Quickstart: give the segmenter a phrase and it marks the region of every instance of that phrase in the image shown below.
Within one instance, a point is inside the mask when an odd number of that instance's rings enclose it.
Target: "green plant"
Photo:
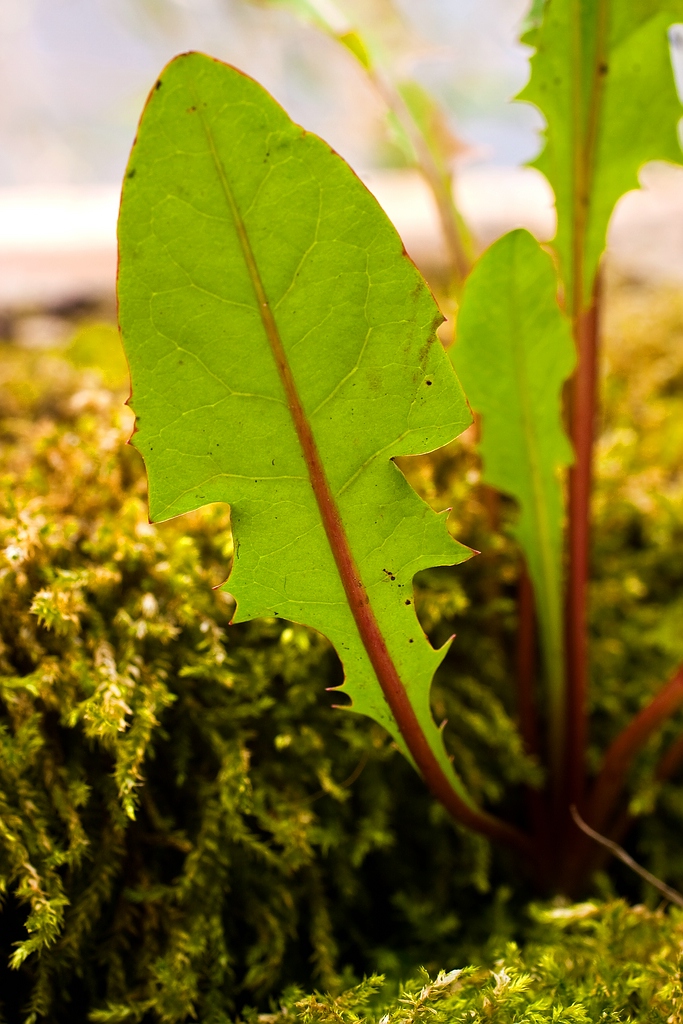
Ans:
[[[571,324],[578,364],[573,369],[565,343],[554,343],[542,324],[535,323],[538,305],[552,304],[553,285],[548,278],[544,290],[514,254],[512,240],[497,246],[482,261],[459,321],[459,344],[451,353],[474,408],[482,415],[484,480],[516,498],[521,509],[516,531],[531,578],[521,573],[519,607],[518,708],[527,750],[549,766],[548,799],[532,798],[536,843],[555,861],[566,860],[559,884],[572,888],[584,880],[591,864],[591,852],[566,815],[572,802],[581,806],[599,828],[623,833],[623,786],[636,756],[664,719],[676,711],[683,698],[683,678],[678,670],[654,700],[610,745],[597,779],[588,788],[586,776],[588,685],[588,591],[593,438],[597,414],[598,345],[601,296],[599,269],[607,225],[617,199],[638,185],[637,170],[649,160],[681,161],[675,128],[682,110],[674,86],[667,36],[668,26],[682,15],[680,5],[665,2],[585,5],[543,0],[531,5],[522,40],[535,48],[530,82],[518,98],[535,104],[546,118],[545,146],[533,165],[544,174],[555,191],[558,222],[554,250],[560,273],[560,302]],[[550,408],[566,378],[564,414],[576,457],[568,477],[568,507],[565,514],[558,475],[572,459],[557,431],[557,407]],[[538,613],[548,736],[540,742],[536,706],[534,597]],[[501,331],[500,315],[490,315],[494,293],[509,304],[504,347],[494,338],[493,327]],[[517,363],[507,365],[503,381],[486,369],[486,360],[495,354]],[[677,744],[662,763],[660,774],[674,770],[683,751]],[[536,387],[535,401],[524,416],[522,397],[528,399]],[[540,269],[540,257],[533,258],[527,243],[527,258]],[[554,450],[544,429],[549,425],[555,438]],[[551,361],[561,378],[548,377]],[[556,843],[549,844],[548,823]]]
[[[451,765],[430,711],[431,677],[447,650],[433,651],[415,617],[412,576],[436,562],[455,564],[469,553],[450,539],[443,521],[415,496],[390,458],[438,448],[467,427],[470,418],[460,387],[435,336],[440,313],[388,220],[349,168],[317,138],[301,131],[253,80],[203,55],[189,54],[172,61],[153,90],[127,172],[119,229],[121,248],[119,283],[120,322],[131,365],[138,427],[134,440],[149,469],[151,518],[163,520],[213,501],[231,501],[236,550],[229,586],[237,594],[237,621],[265,614],[306,622],[330,638],[342,659],[354,710],[371,715],[390,732],[454,816],[525,848],[521,832],[477,809]],[[287,198],[287,218],[274,219]]]
[[[238,72],[200,55],[185,55],[167,66],[150,98],[127,173],[120,226],[121,262],[119,289],[122,332],[131,362],[139,427],[135,442],[149,467],[152,517],[162,520],[213,501],[231,501],[238,548],[229,587],[237,593],[238,619],[273,614],[312,625],[331,639],[346,666],[345,690],[357,711],[371,715],[390,732],[455,819],[530,856],[547,885],[574,892],[594,867],[595,852],[571,821],[568,807],[577,803],[596,829],[617,829],[626,777],[637,752],[683,701],[683,667],[612,742],[589,792],[585,780],[589,502],[596,391],[599,262],[611,209],[647,159],[679,159],[674,125],[679,114],[665,32],[679,11],[675,4],[582,5],[550,0],[533,11],[526,41],[536,47],[530,84],[521,96],[546,113],[546,146],[538,163],[557,193],[559,279],[531,236],[516,232],[495,244],[481,259],[464,288],[453,360],[481,417],[484,479],[517,499],[521,511],[516,533],[529,570],[520,601],[519,710],[527,751],[549,765],[547,793],[534,795],[531,834],[478,808],[452,768],[429,710],[431,676],[446,651],[433,652],[415,623],[411,582],[418,569],[464,558],[428,509],[415,500],[390,460],[442,445],[468,424],[461,394],[434,339],[438,313],[383,215],[338,158],[290,122],[261,88]],[[545,744],[537,739],[533,599],[537,606],[548,730]],[[572,459],[561,425],[561,392],[567,379],[567,414],[576,460],[569,472],[565,563],[561,471]],[[623,99],[635,85],[657,114],[651,120]],[[555,303],[558,289],[567,320]]]
[[[621,194],[638,185],[637,170],[650,159],[681,161],[676,129],[681,110],[672,74],[667,31],[683,10],[675,3],[644,3],[579,5],[555,0],[532,12],[532,23],[524,40],[536,48],[531,79],[521,98],[536,103],[546,118],[545,146],[536,164],[548,178],[555,192],[558,223],[555,247],[559,263],[563,304],[572,325],[578,364],[568,384],[567,417],[575,458],[568,480],[565,613],[565,656],[562,700],[558,702],[557,725],[551,735],[559,745],[551,813],[553,827],[566,847],[563,882],[571,888],[581,877],[592,852],[566,818],[566,807],[574,803],[583,807],[598,831],[610,829],[622,794],[625,776],[635,755],[662,721],[677,709],[683,699],[683,667],[613,742],[589,793],[585,787],[588,672],[587,589],[589,568],[590,500],[593,440],[595,431],[600,288],[599,265],[610,215]]]
[[[665,718],[676,712],[683,698],[683,677],[679,670],[627,729],[613,739],[595,783],[587,789],[588,626],[587,611],[593,435],[595,430],[600,294],[598,270],[610,214],[621,195],[638,184],[637,170],[649,160],[681,161],[675,128],[681,112],[672,73],[666,29],[681,15],[680,5],[665,2],[585,5],[543,0],[531,5],[522,41],[535,48],[530,82],[518,98],[535,104],[546,118],[545,145],[534,164],[545,175],[555,191],[558,220],[554,249],[559,268],[560,303],[569,317],[577,356],[575,369],[557,315],[554,329],[539,321],[539,307],[552,311],[555,288],[547,270],[544,285],[538,280],[543,262],[522,239],[503,241],[482,259],[459,317],[458,342],[451,355],[474,408],[481,414],[484,480],[517,499],[520,511],[515,530],[529,570],[521,575],[519,605],[518,712],[527,750],[547,764],[550,776],[546,801],[532,795],[535,841],[555,861],[566,859],[560,884],[572,888],[584,880],[591,864],[590,851],[567,817],[567,806],[579,803],[600,829],[624,832],[623,786],[636,756]],[[539,740],[534,653],[534,598],[538,610],[547,728],[545,742]],[[572,460],[558,423],[559,393],[566,378],[564,413],[577,458],[569,473],[566,522],[559,474]],[[677,768],[683,745],[674,745],[657,771],[664,776]],[[505,373],[490,372],[493,357],[505,362]],[[495,295],[506,312],[491,311]],[[549,843],[548,824],[556,842]]]
[[[645,159],[678,156],[674,127],[678,110],[664,34],[676,11],[646,5],[611,15],[605,3],[585,11],[555,0],[538,13],[526,39],[538,48],[525,96],[547,112],[547,141],[541,163],[557,193],[559,278],[579,356],[568,403],[577,462],[569,474],[567,627],[562,628],[562,496],[558,473],[571,459],[560,425],[560,391],[573,365],[568,329],[555,305],[556,278],[528,235],[509,236],[484,255],[465,291],[454,358],[482,418],[485,478],[519,499],[519,537],[538,605],[549,731],[545,752],[535,739],[530,594],[523,604],[521,635],[528,650],[520,659],[520,705],[529,752],[547,757],[550,771],[548,808],[537,803],[534,840],[475,807],[444,755],[429,709],[429,687],[434,668],[412,622],[410,578],[430,561],[457,561],[384,460],[441,444],[465,425],[461,403],[433,348],[434,309],[403,261],[380,214],[325,148],[292,126],[259,89],[236,73],[196,56],[180,58],[163,73],[146,111],[128,173],[122,212],[121,322],[144,426],[136,441],[150,472],[153,517],[164,518],[213,500],[232,500],[238,541],[247,550],[231,576],[241,618],[271,612],[313,625],[332,639],[344,662],[354,709],[370,714],[389,730],[457,820],[533,854],[551,884],[574,889],[591,865],[591,851],[569,823],[567,807],[579,802],[597,828],[611,825],[634,753],[683,699],[681,672],[611,745],[589,798],[584,780],[588,502],[595,396],[597,317],[593,286],[610,211]],[[654,130],[622,98],[642,63],[643,46],[649,57],[636,81],[661,114]],[[428,542],[410,552],[400,531],[415,533],[417,516]],[[255,329],[262,339],[240,368],[238,352]],[[496,349],[507,370],[485,375]],[[249,402],[246,380],[256,371],[259,391]],[[402,379],[393,360],[401,345],[407,367]],[[199,209],[188,203],[188,179],[200,197]],[[284,195],[289,202],[286,220],[274,216]],[[241,433],[231,440],[227,423],[237,418]],[[220,351],[213,341],[218,322],[225,337]],[[348,209],[355,218],[353,244],[348,230]],[[503,311],[497,324],[490,315],[493,302]],[[423,429],[436,419],[440,432]]]

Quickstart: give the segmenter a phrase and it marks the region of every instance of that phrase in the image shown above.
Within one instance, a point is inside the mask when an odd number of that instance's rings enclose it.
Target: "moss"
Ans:
[[[489,967],[457,967],[432,979],[425,971],[395,992],[387,991],[383,977],[374,977],[336,997],[289,992],[275,1012],[267,1017],[268,1024],[284,1024],[293,1020],[305,1024],[353,1024],[361,1020],[370,1024],[512,1024],[588,1024],[595,1021],[616,1022],[636,1021],[640,1024],[675,1024],[683,1019],[683,918],[617,902],[601,907],[592,904],[536,910],[537,938],[522,949],[510,942]]]
[[[88,346],[82,331],[66,356],[4,351],[0,528],[0,878],[5,898],[3,946],[13,968],[0,987],[9,1019],[52,1020],[83,1020],[91,1009],[125,1002],[128,1020],[223,1019],[226,1012],[294,980],[338,989],[343,968],[352,975],[380,962],[400,972],[420,958],[437,965],[439,949],[462,928],[454,894],[463,887],[475,896],[489,887],[487,844],[454,829],[380,729],[360,717],[334,710],[326,688],[340,682],[340,665],[324,638],[301,627],[268,620],[232,627],[230,596],[213,589],[228,573],[232,548],[228,510],[220,506],[156,527],[148,523],[143,466],[125,440],[132,426],[120,392],[103,387],[101,374],[86,367]],[[500,706],[482,713],[469,682],[460,695],[464,731],[487,745],[485,718],[498,718],[509,735],[513,727]],[[463,763],[478,792],[501,791],[469,752]],[[451,607],[424,587],[424,611],[436,625]]]
[[[398,1021],[445,1014],[444,1020],[507,1020],[551,1020],[550,1006],[585,1006],[555,1019],[659,1020],[680,1010],[642,995],[667,984],[676,998],[680,919],[614,904],[563,925],[561,915],[536,924],[524,914],[534,886],[511,857],[453,826],[382,732],[366,720],[334,709],[326,688],[340,682],[340,664],[322,637],[299,626],[269,620],[230,627],[231,601],[214,587],[227,577],[232,550],[228,511],[220,506],[154,528],[148,524],[143,466],[125,440],[131,427],[111,330],[82,326],[66,353],[30,353],[7,345],[0,360],[0,846],[0,996],[7,1021],[227,1021],[251,1005],[262,1011],[284,986],[302,986],[285,1004],[301,1020],[354,1019],[370,1013]],[[611,295],[605,342],[609,364],[598,465],[593,603],[592,766],[605,746],[682,656],[677,616],[683,592],[679,340],[683,322],[679,298],[622,287]],[[412,482],[437,508],[452,505],[451,529],[483,554],[460,568],[422,573],[415,584],[419,615],[435,645],[458,633],[434,687],[434,707],[459,770],[476,797],[510,818],[525,819],[523,782],[539,782],[540,769],[523,753],[515,727],[513,676],[517,553],[507,531],[515,508],[480,485],[472,431],[435,455],[402,463]],[[683,887],[680,835],[683,817],[680,775],[657,781],[654,765],[680,729],[681,714],[645,750],[632,775],[630,850],[673,885]],[[433,988],[420,1004],[421,978],[396,1002],[396,985],[422,964],[431,973],[469,963],[490,965]],[[599,892],[641,898],[640,882],[615,869],[597,879]],[[491,966],[497,956],[511,981],[498,986],[509,1003],[499,1009]],[[340,1004],[300,994],[314,987],[345,995]],[[384,988],[352,986],[372,971],[386,975]],[[603,948],[604,981],[590,980]],[[640,989],[628,989],[630,976],[645,978]]]

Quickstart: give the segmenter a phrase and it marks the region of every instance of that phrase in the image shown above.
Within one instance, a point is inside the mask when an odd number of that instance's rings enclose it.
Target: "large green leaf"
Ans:
[[[213,502],[231,503],[236,555],[228,584],[237,601],[236,621],[274,615],[313,626],[332,641],[342,660],[352,707],[382,723],[424,771],[430,758],[463,802],[471,805],[452,769],[430,710],[429,685],[446,649],[434,651],[419,626],[413,603],[412,576],[427,566],[459,563],[471,553],[449,537],[444,520],[419,499],[391,459],[432,450],[459,434],[471,419],[461,388],[434,334],[441,317],[431,295],[381,208],[345,163],[322,140],[298,127],[258,84],[236,70],[198,53],[177,57],[164,71],[148,101],[126,176],[120,220],[119,318],[131,369],[137,430],[132,440],[145,459],[149,477],[151,518],[157,522]]]
[[[683,0],[546,0],[542,18],[535,4],[531,28],[523,40],[536,48],[530,81],[518,98],[535,104],[546,118],[545,147],[534,164],[545,174],[555,192],[558,221],[556,244],[567,294],[567,308],[575,312],[588,304],[611,213],[620,196],[638,186],[637,172],[645,162],[655,160],[680,161],[681,155],[676,126],[682,114],[672,72],[667,32],[672,23],[683,18]]]
[[[482,256],[466,284],[457,324],[457,341],[450,353],[473,409],[482,415],[481,451],[484,481],[517,499],[520,513],[514,530],[525,555],[534,588],[549,694],[552,748],[559,752],[563,710],[562,548],[563,540],[563,502],[561,470],[572,461],[571,448],[561,423],[561,391],[574,366],[575,358],[570,328],[557,303],[557,278],[551,260],[527,231],[518,230],[505,235]]]

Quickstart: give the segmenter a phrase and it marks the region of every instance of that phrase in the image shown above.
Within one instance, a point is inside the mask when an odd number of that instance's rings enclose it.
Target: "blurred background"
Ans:
[[[197,48],[236,65],[261,81],[297,120],[326,139],[358,169],[382,166],[395,160],[386,132],[383,106],[352,56],[283,6],[257,5],[245,0],[4,0],[0,6],[2,112],[1,117],[0,185],[115,183],[121,179],[144,99],[162,66],[178,52]],[[478,160],[513,165],[531,157],[536,149],[535,130],[541,121],[528,106],[510,106],[507,101],[526,82],[528,50],[515,41],[527,0],[399,0],[393,4],[367,0],[363,3],[337,3],[339,14],[359,23],[402,58],[404,73],[416,75],[443,103],[459,133],[473,147]]]
[[[527,81],[529,49],[518,42],[528,0],[153,0],[1,0],[0,7],[0,309],[5,324],[30,311],[73,308],[95,302],[112,302],[115,272],[115,231],[119,186],[145,97],[162,66],[178,52],[198,48],[240,67],[263,83],[299,123],[323,136],[361,174],[395,222],[415,260],[432,279],[448,258],[433,196],[422,177],[410,169],[410,151],[386,91],[405,81],[439,112],[440,151],[457,174],[456,197],[479,247],[512,226],[527,225],[542,239],[553,236],[552,196],[538,173],[520,167],[537,153],[542,120],[534,107],[509,101]],[[626,200],[612,234],[612,248],[627,274],[683,279],[683,191],[676,171],[650,172],[650,193]],[[382,73],[379,83],[339,38],[357,30]],[[48,344],[55,333],[44,323],[23,331],[27,343]]]

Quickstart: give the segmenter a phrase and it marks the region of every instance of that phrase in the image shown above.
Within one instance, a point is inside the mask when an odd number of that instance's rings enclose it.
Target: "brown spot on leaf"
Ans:
[[[380,391],[382,388],[382,372],[378,369],[369,369],[366,376],[367,381],[369,388],[373,391]]]
[[[434,336],[428,338],[421,348],[418,356],[420,365],[423,367],[425,366],[429,353],[431,346],[434,341]]]

